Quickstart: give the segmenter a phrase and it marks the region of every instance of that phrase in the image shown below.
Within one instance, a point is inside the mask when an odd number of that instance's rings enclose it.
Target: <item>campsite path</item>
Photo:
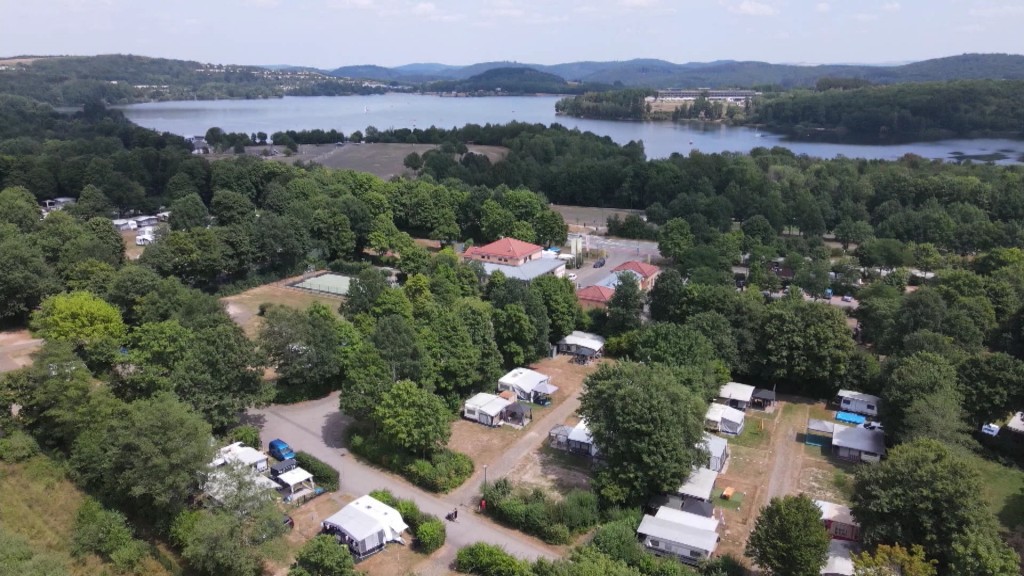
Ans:
[[[578,391],[558,404],[541,418],[528,424],[529,431],[512,444],[502,453],[487,463],[486,476],[490,482],[509,475],[529,452],[535,451],[541,443],[547,440],[549,431],[556,425],[565,422],[567,418],[574,414],[580,405]],[[478,466],[471,478],[450,494],[449,498],[463,505],[476,506],[485,474],[483,466]]]
[[[809,412],[807,404],[784,398],[781,408],[777,413],[775,431],[772,439],[771,448],[773,463],[768,485],[759,507],[765,505],[772,498],[795,493],[798,488],[803,459],[803,445],[797,441],[797,434],[805,423]]]
[[[341,471],[341,490],[357,497],[376,489],[387,489],[400,498],[413,499],[424,512],[443,517],[458,505],[460,511],[458,521],[447,523],[447,541],[444,547],[429,558],[429,567],[424,573],[446,574],[459,548],[481,541],[499,545],[514,555],[531,561],[541,557],[552,559],[560,557],[559,550],[521,533],[499,526],[480,515],[453,494],[445,496],[426,492],[399,477],[362,463],[347,454],[342,445],[343,431],[352,421],[338,411],[338,394],[334,393],[323,399],[288,405],[276,405],[250,411],[248,420],[260,428],[264,445],[275,438],[282,438],[295,449],[307,452]],[[476,488],[471,479],[467,485]]]

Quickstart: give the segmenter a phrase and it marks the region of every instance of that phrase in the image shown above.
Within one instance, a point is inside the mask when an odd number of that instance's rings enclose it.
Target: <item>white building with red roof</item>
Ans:
[[[610,288],[603,286],[592,285],[578,290],[576,294],[581,307],[585,309],[600,308],[605,308],[615,292],[614,288]]]
[[[514,266],[520,266],[532,260],[541,258],[542,247],[513,238],[503,238],[486,245],[469,247],[463,254],[464,259]]]
[[[662,271],[659,267],[639,261],[627,261],[612,270],[613,273],[617,273],[627,271],[634,273],[639,279],[641,289],[646,291],[652,287],[656,278]]]

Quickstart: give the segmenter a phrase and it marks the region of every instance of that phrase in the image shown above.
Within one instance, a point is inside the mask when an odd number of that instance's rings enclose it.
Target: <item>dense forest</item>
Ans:
[[[555,106],[556,113],[581,118],[595,118],[617,120],[627,120],[642,121],[650,118],[651,108],[644,99],[657,93],[652,90],[642,90],[630,89],[625,90],[598,92],[589,92],[569,98],[564,98],[558,101]]]
[[[286,94],[301,96],[325,96],[382,93],[384,88],[363,86],[361,82],[348,82],[318,73],[304,72],[272,71],[258,67],[204,64],[197,62],[124,55],[104,55],[89,57],[44,57],[17,64],[0,66],[0,93],[19,95],[57,106],[78,106],[94,102],[121,104],[144,101],[181,100],[251,99],[280,97]]]
[[[942,83],[926,83],[865,87],[850,90],[796,91],[777,94],[759,103],[752,121],[801,139],[841,140],[875,142],[892,142],[978,136],[1024,137],[1024,81],[977,80]]]
[[[504,95],[543,94],[563,94],[580,93],[586,88],[581,85],[568,83],[562,78],[556,75],[521,67],[509,67],[489,70],[463,80],[438,81],[427,84],[421,88],[426,92],[459,93],[482,93]]]
[[[551,343],[575,328],[607,335],[608,353],[622,360],[588,378],[580,407],[606,451],[606,467],[594,475],[594,495],[576,498],[591,510],[586,526],[606,520],[592,543],[560,562],[506,563],[518,575],[581,574],[595,566],[613,574],[689,574],[691,569],[651,559],[636,545],[633,507],[677,483],[699,456],[690,438],[699,433],[706,403],[721,382],[734,379],[812,398],[830,398],[840,386],[877,394],[886,400],[882,420],[894,447],[887,461],[857,474],[851,499],[869,545],[918,545],[944,576],[1015,576],[1019,559],[1005,542],[1023,531],[1013,499],[996,511],[983,499],[978,466],[1020,465],[1020,449],[983,438],[976,430],[1024,406],[1024,171],[1021,167],[931,162],[910,155],[896,162],[799,157],[782,148],[646,160],[642,143],[626,144],[564,128],[522,124],[365,131],[367,140],[442,144],[422,157],[419,178],[384,181],[370,175],[247,157],[209,162],[179,137],[142,130],[98,105],[67,116],[19,97],[0,98],[0,316],[7,325],[28,326],[48,341],[32,366],[0,378],[0,399],[22,406],[18,416],[0,410],[4,459],[29,458],[43,451],[65,462],[70,477],[99,502],[83,507],[80,540],[130,570],[147,562],[143,535],[171,542],[193,570],[205,574],[256,574],[264,557],[259,545],[281,532],[280,519],[266,501],[240,501],[224,509],[195,506],[211,451],[209,437],[234,438],[241,411],[259,403],[302,399],[341,389],[342,409],[357,420],[352,453],[388,462],[419,485],[443,491],[473,471],[447,447],[449,421],[460,400],[493,384],[495,373],[542,358]],[[647,223],[633,218],[620,229],[657,239],[666,268],[646,297],[633,282],[621,283],[606,311],[581,312],[569,281],[550,277],[527,284],[464,263],[448,248],[433,256],[413,238],[483,242],[506,236],[543,244],[564,244],[568,226],[547,202],[646,209]],[[228,316],[215,296],[303,271],[310,265],[331,267],[355,276],[340,312],[316,305],[305,312],[266,306],[263,330],[251,341]],[[172,217],[137,262],[128,262],[111,215],[168,207]],[[855,332],[839,308],[812,301],[827,289],[858,297]],[[507,146],[508,158],[498,164],[464,150],[466,142]],[[38,201],[61,194],[79,198],[75,206],[40,219]],[[116,526],[119,539],[88,538],[99,526]],[[398,286],[365,261],[397,267]],[[668,420],[683,444],[657,441]],[[746,290],[736,290],[734,266],[747,268]],[[274,367],[277,380],[263,380],[263,367]],[[785,280],[771,270],[777,264],[791,272]],[[570,539],[569,528],[547,536]]]

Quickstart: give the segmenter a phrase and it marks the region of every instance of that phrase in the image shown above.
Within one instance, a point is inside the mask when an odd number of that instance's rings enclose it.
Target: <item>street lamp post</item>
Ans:
[[[484,474],[484,486],[486,489],[487,485],[487,473],[488,465],[484,464],[483,468]]]

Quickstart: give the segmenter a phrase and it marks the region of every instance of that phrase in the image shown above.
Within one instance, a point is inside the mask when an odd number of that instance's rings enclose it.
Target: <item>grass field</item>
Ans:
[[[258,314],[260,305],[264,303],[283,305],[303,310],[315,302],[320,302],[336,313],[343,299],[340,297],[305,291],[287,286],[300,278],[293,278],[257,287],[235,295],[220,299],[232,319],[243,328],[247,336],[254,337],[258,333],[262,319]]]
[[[83,494],[66,478],[63,470],[46,456],[38,456],[28,461],[20,464],[0,464],[0,521],[5,529],[24,538],[38,551],[51,553],[64,560],[67,574],[77,576],[113,573],[113,567],[93,555],[75,559],[71,553],[71,539],[75,514],[84,498]],[[159,554],[162,561],[173,567],[171,572],[154,559],[147,559],[141,567],[139,573],[159,576],[182,572],[173,558],[153,548],[154,555]]]

